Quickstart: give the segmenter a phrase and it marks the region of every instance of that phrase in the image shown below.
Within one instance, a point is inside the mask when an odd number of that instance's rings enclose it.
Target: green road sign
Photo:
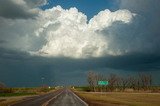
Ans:
[[[107,81],[98,81],[98,85],[108,85],[110,83]]]

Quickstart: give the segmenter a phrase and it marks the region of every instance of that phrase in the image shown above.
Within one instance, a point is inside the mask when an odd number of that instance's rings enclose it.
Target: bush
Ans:
[[[91,91],[90,87],[75,87],[77,90],[89,92]]]
[[[0,82],[0,88],[6,88],[6,85],[4,83]]]
[[[39,92],[49,92],[51,90],[47,87],[44,87],[40,88]]]
[[[0,88],[0,93],[13,93],[13,89],[11,88]]]

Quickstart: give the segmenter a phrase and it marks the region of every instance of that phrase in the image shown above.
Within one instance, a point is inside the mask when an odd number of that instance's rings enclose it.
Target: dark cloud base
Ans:
[[[14,1],[10,0],[1,0],[0,3],[0,16],[8,19],[27,19],[31,18],[35,19],[35,17],[39,14],[31,12],[30,11],[31,9],[36,8],[39,6],[44,5],[46,2],[46,0],[24,0],[25,4],[19,4]],[[18,0],[17,2],[19,2]]]
[[[5,18],[16,19],[21,19],[22,18],[23,19],[34,18],[36,15],[32,13],[31,13],[26,9],[29,9],[24,7],[24,6],[19,5],[15,3],[11,0],[1,0],[0,3],[0,16]]]
[[[93,70],[97,72],[107,74],[114,73],[122,75],[131,74],[137,74],[142,72],[145,73],[149,73],[153,74],[154,78],[156,82],[154,83],[158,84],[160,83],[158,80],[159,75],[156,73],[160,73],[160,55],[152,54],[141,54],[139,53],[129,54],[121,56],[108,56],[100,58],[80,59],[62,58],[49,58],[36,56],[32,56],[29,54],[25,52],[18,52],[15,50],[9,50],[2,48],[0,50],[0,81],[4,82],[5,83],[9,86],[38,86],[42,85],[42,79],[40,78],[45,77],[44,83],[48,85],[56,85],[60,84],[65,85],[85,85],[87,84],[86,79],[86,75],[88,70]]]

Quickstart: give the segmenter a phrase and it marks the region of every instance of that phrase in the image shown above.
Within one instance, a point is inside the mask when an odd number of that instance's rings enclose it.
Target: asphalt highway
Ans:
[[[38,96],[31,98],[28,99],[17,103],[10,106],[88,106],[88,104],[86,103],[75,94],[69,89],[65,88],[66,89],[63,89],[53,92],[43,95]]]
[[[89,106],[87,104],[76,95],[70,90],[68,89],[64,89],[64,91],[59,95],[55,101],[51,101],[48,106]]]

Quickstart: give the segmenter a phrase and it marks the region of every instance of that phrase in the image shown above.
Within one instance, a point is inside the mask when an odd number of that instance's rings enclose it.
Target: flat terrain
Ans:
[[[30,95],[27,96],[14,96],[4,97],[0,97],[0,106],[8,106],[9,104],[13,104],[17,102],[18,101],[19,101],[29,98],[34,97]]]
[[[3,93],[1,93],[0,94],[0,106],[6,106],[17,103],[18,102],[24,101],[29,99],[36,98],[39,96],[42,96],[49,93],[50,92],[52,92],[56,89],[52,88],[46,88],[38,87],[36,88],[0,88],[0,91],[2,92],[3,90]]]
[[[52,92],[37,96],[33,96],[28,98],[26,98],[22,100],[21,99],[17,102],[9,106],[88,106],[87,104],[71,91],[70,89],[64,88],[65,89],[60,89],[56,91]],[[3,101],[2,98],[1,100]],[[3,106],[5,106],[4,104]]]
[[[116,92],[100,93],[92,93],[82,92],[78,91],[80,92],[76,92],[79,96],[83,98],[84,101],[89,102],[87,103],[91,106],[160,106],[160,93],[128,93]]]
[[[55,91],[51,91],[51,92],[39,95],[31,96],[20,96],[14,97],[16,96],[6,97],[0,97],[0,106],[8,106],[9,103],[10,105],[11,106],[87,106],[89,103],[89,106],[160,106],[160,93],[136,93],[118,92],[108,92],[104,93],[96,92],[91,92],[75,91],[75,92],[78,96],[75,95],[70,89],[64,88],[65,89],[60,89]],[[80,97],[82,98],[79,98]]]

